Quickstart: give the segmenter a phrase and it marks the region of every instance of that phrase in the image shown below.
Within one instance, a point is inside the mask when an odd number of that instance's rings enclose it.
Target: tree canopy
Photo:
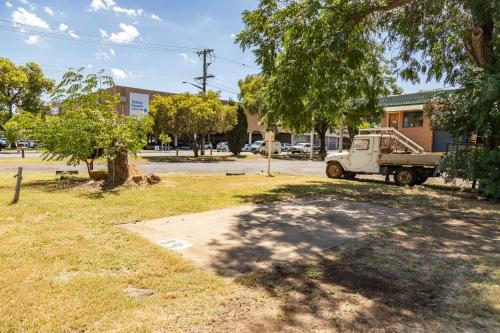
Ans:
[[[194,94],[185,93],[171,96],[155,96],[151,104],[150,113],[154,121],[153,129],[156,135],[165,134],[172,134],[180,136],[188,136],[190,140],[195,156],[198,156],[198,146],[201,138],[205,135],[219,133],[224,133],[233,128],[237,121],[236,106],[222,103],[219,94],[214,92]]]
[[[361,123],[361,119],[380,117],[382,109],[377,105],[379,96],[398,92],[394,78],[389,70],[389,63],[384,57],[384,49],[380,39],[370,31],[370,27],[365,25],[353,26],[349,29],[339,20],[337,10],[326,9],[326,4],[334,1],[284,1],[262,0],[256,10],[243,12],[245,28],[237,37],[237,42],[245,49],[253,49],[258,63],[261,64],[264,83],[264,93],[267,116],[278,120],[285,127],[299,133],[308,132],[315,128],[320,128],[321,132],[341,122]],[[365,103],[354,106],[353,100],[364,99]]]
[[[29,112],[34,114],[47,113],[50,109],[43,99],[44,94],[50,93],[54,85],[53,81],[45,77],[39,65],[32,63],[28,63],[22,66],[18,66],[6,58],[0,58],[0,119],[5,121],[13,115],[15,111],[19,113],[24,112]]]
[[[235,126],[226,134],[226,138],[228,143],[229,150],[235,155],[239,155],[247,140],[248,136],[248,127],[247,114],[244,109],[241,105],[237,105],[237,122]]]

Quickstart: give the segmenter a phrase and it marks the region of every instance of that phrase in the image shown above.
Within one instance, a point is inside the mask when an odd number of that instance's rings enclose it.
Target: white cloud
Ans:
[[[91,10],[96,11],[103,9],[103,10],[107,10],[112,8],[116,3],[112,0],[92,0],[91,4],[90,5]]]
[[[114,0],[92,0],[91,5],[90,3],[90,8],[92,11],[107,10],[111,10],[115,13],[119,15],[120,14],[124,14],[130,16],[140,16],[145,11],[142,9],[138,9],[126,8],[118,6]]]
[[[109,37],[109,36],[105,30],[101,29],[99,29],[100,34],[102,38],[105,38]]]
[[[11,3],[8,1],[6,1],[5,4],[5,6],[9,8],[13,7],[12,3]]]
[[[232,33],[230,35],[231,38],[235,39],[236,38],[236,34]]]
[[[93,67],[93,65],[91,64],[89,64],[85,67],[88,69],[92,69]]]
[[[67,25],[63,23],[62,22],[59,26],[58,30],[62,32],[63,32],[69,29],[68,25]]]
[[[161,22],[162,20],[160,17],[154,14],[151,14],[150,17],[154,20]]]
[[[53,10],[49,7],[48,6],[44,6],[46,7],[43,7],[44,11],[51,16],[55,15],[54,14]]]
[[[109,50],[109,54],[107,51],[101,49],[96,53],[95,54],[96,59],[99,60],[109,60],[113,57],[116,56],[116,53],[114,49],[110,48]]]
[[[115,78],[116,79],[122,79],[122,80],[126,78],[127,76],[127,74],[123,70],[115,68],[114,68],[110,70]]]
[[[19,0],[19,2],[20,2],[26,6],[30,7],[31,10],[35,10],[36,8],[36,6],[34,4],[27,0]]]
[[[76,34],[73,30],[69,30],[69,31],[68,33],[70,37],[75,38],[80,38],[79,35]]]
[[[35,14],[27,11],[27,10],[21,7],[20,7],[12,13],[13,22],[23,24],[29,25],[41,28],[48,29],[50,28],[47,22],[40,18]]]
[[[32,45],[37,44],[40,40],[39,35],[30,35],[26,40],[25,38],[25,42],[28,44]]]
[[[186,61],[187,61],[193,64],[196,64],[197,62],[196,60],[190,57],[185,53],[180,53],[179,55]]]
[[[117,14],[125,14],[131,16],[139,16],[143,13],[143,9],[130,9],[124,8],[117,6],[115,6],[111,9]]]
[[[126,44],[133,42],[140,34],[138,30],[132,25],[128,25],[124,23],[120,23],[119,27],[123,30],[122,31],[117,33],[111,33],[111,35],[108,35],[108,34],[105,30],[101,29],[99,29],[102,38],[108,38],[113,42],[117,43]]]

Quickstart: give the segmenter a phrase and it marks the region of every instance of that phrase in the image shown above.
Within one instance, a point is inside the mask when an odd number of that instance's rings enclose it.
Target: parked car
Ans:
[[[206,149],[213,149],[213,146],[211,142],[205,142],[204,147]]]
[[[16,143],[16,147],[19,148],[35,148],[36,146],[36,145],[35,141],[31,140],[17,140]]]
[[[242,149],[243,152],[250,152],[251,150],[251,145],[249,144],[245,144],[243,148]]]
[[[255,154],[259,153],[262,154],[267,154],[268,152],[267,142],[265,141],[257,141],[252,144],[251,151]],[[281,152],[281,143],[278,141],[274,141],[273,140],[272,145],[271,153],[276,154],[282,153]]]
[[[291,149],[292,145],[288,143],[282,143],[281,150],[284,152],[289,152]]]
[[[5,137],[0,137],[0,148],[5,148],[9,146],[9,143],[7,138]]]
[[[299,143],[291,147],[290,151],[292,154],[299,153],[310,153],[311,151],[311,144],[309,143]]]
[[[225,152],[229,151],[229,150],[227,142],[219,142],[218,144],[217,142],[216,149],[218,151]]]

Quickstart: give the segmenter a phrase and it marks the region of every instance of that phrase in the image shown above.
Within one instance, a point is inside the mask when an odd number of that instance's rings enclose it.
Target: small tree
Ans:
[[[226,134],[226,138],[228,143],[229,149],[234,155],[239,155],[247,139],[248,129],[248,125],[247,116],[245,111],[241,105],[238,105],[237,110],[237,123],[232,130],[231,130]]]
[[[46,158],[53,158],[59,160],[68,159],[68,164],[77,165],[83,161],[87,164],[88,172],[92,171],[94,159],[101,156],[107,158],[108,182],[111,186],[121,185],[129,179],[130,173],[128,162],[128,153],[136,153],[147,143],[147,134],[151,128],[151,119],[147,117],[140,119],[129,116],[118,116],[114,108],[118,102],[118,96],[113,96],[101,87],[108,87],[113,85],[112,77],[104,76],[101,72],[84,76],[81,70],[67,72],[53,93],[53,101],[61,105],[61,115],[49,117],[37,127],[35,136],[42,143]]]
[[[18,140],[32,138],[34,131],[38,124],[41,120],[41,118],[36,116],[31,113],[23,113],[16,114],[8,121],[4,125],[7,137],[10,142],[14,143]]]
[[[222,104],[219,95],[214,92],[208,92],[210,93],[194,95],[187,93],[170,96],[155,96],[151,104],[150,112],[154,122],[154,128],[157,135],[170,133],[176,135],[181,136],[185,135],[189,138],[195,157],[198,157],[198,150],[200,139],[207,134],[228,132],[236,123],[236,106]]]

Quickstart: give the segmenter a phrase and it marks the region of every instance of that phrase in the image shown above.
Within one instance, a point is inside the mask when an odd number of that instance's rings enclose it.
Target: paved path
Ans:
[[[275,262],[308,258],[319,255],[323,250],[339,244],[347,240],[365,235],[370,232],[416,218],[420,214],[407,210],[390,208],[363,203],[347,202],[326,198],[305,198],[301,199],[256,205],[251,205],[129,224],[123,225],[126,229],[138,233],[147,239],[167,248],[172,248],[191,260],[202,266],[216,271],[226,276],[235,276],[252,270],[259,267],[267,267]]]

